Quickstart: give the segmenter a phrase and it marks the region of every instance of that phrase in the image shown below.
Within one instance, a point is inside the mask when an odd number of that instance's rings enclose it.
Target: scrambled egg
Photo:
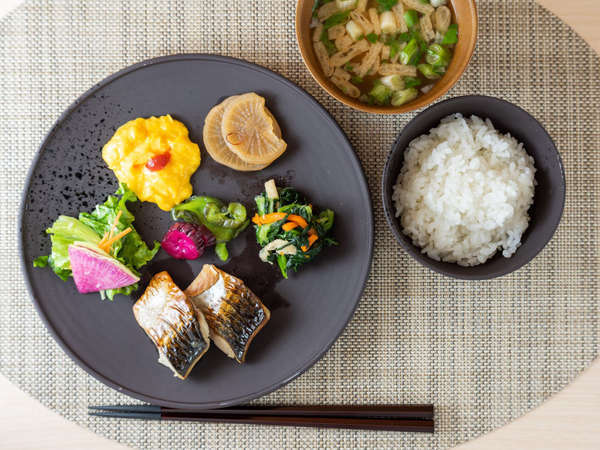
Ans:
[[[102,150],[103,158],[120,182],[126,183],[128,187],[136,193],[140,200],[156,203],[160,209],[167,211],[192,195],[190,178],[200,165],[200,151],[198,145],[190,141],[187,128],[180,122],[168,115],[163,117],[139,118],[128,122],[119,128]]]

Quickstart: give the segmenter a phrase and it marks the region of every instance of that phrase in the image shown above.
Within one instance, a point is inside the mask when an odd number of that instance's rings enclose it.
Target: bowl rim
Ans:
[[[450,98],[434,104],[420,112],[404,126],[394,141],[385,163],[382,176],[381,191],[383,207],[387,223],[399,245],[415,260],[423,266],[435,272],[450,278],[469,281],[489,280],[504,276],[519,270],[534,260],[537,256],[553,238],[563,217],[567,189],[565,171],[561,155],[554,141],[542,123],[526,110],[511,102],[501,98],[491,96],[474,94]],[[391,174],[391,162],[394,155],[398,152],[405,153],[406,147],[400,149],[397,142],[408,128],[418,123],[422,115],[429,111],[450,103],[466,99],[476,99],[491,102],[503,103],[527,115],[537,123],[540,129],[552,144],[552,148],[556,157],[560,172],[560,178],[558,182],[562,191],[559,210],[549,228],[550,232],[548,238],[532,249],[531,256],[513,268],[497,270],[475,275],[461,274],[441,269],[433,264],[434,259],[407,244],[403,239],[411,239],[403,233],[394,212],[394,202],[387,192],[388,183],[394,184],[398,174]],[[480,267],[488,262],[484,263],[473,267]],[[444,114],[439,120],[448,115]]]
[[[414,111],[431,105],[448,93],[449,90],[453,88],[463,75],[470,63],[477,45],[479,28],[479,18],[476,0],[468,0],[471,10],[473,19],[472,24],[473,38],[470,44],[467,48],[467,57],[460,61],[456,71],[448,78],[449,82],[433,97],[429,99],[425,98],[427,96],[420,96],[415,100],[399,107],[392,107],[369,105],[347,96],[335,89],[330,88],[326,82],[326,77],[321,73],[319,68],[309,62],[308,55],[308,51],[301,38],[300,33],[301,26],[300,21],[300,8],[304,3],[312,0],[297,0],[295,12],[295,30],[296,42],[301,54],[302,59],[311,76],[324,91],[343,104],[355,110],[369,113],[386,115],[401,114]]]

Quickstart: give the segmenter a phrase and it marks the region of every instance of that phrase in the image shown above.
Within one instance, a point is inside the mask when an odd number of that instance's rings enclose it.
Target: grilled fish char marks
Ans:
[[[193,367],[209,348],[209,329],[202,313],[196,310],[191,302],[187,297],[175,284],[167,272],[160,272],[153,277],[144,293],[133,307],[134,314],[138,323],[144,330],[156,346],[159,354],[159,362],[172,370],[177,377],[185,379]]]
[[[230,357],[241,363],[245,360],[246,353],[252,340],[268,321],[270,317],[270,312],[253,292],[244,285],[243,281],[224,272],[212,265],[204,265],[200,274],[185,291],[195,306],[203,312],[209,326],[211,337],[216,345]]]
[[[204,309],[206,318],[210,328],[215,330],[215,333],[221,336],[228,342],[232,349],[236,360],[243,360],[247,346],[257,329],[265,319],[266,315],[260,300],[237,279],[235,283],[231,281],[232,276],[224,280],[226,295],[222,300],[217,313],[210,309]],[[242,290],[237,284],[242,284]]]

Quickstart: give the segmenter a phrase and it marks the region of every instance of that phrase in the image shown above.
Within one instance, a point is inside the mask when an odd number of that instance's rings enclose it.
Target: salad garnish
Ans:
[[[65,282],[73,273],[69,253],[69,247],[73,245],[86,247],[104,258],[113,258],[127,268],[136,278],[139,274],[138,270],[152,259],[161,246],[158,242],[154,242],[152,248],[148,247],[132,224],[135,219],[134,215],[127,209],[126,203],[138,201],[137,196],[125,184],[121,184],[114,195],[109,195],[105,203],[96,206],[91,213],[81,212],[77,218],[64,215],[59,216],[46,233],[50,235],[52,246],[50,255],[40,256],[34,260],[34,267],[44,267],[49,265],[57,276]],[[138,288],[137,282],[129,285],[116,288],[99,290],[101,297],[112,300],[116,294],[129,295]],[[106,274],[96,273],[91,273],[87,275],[96,279],[100,279]]]

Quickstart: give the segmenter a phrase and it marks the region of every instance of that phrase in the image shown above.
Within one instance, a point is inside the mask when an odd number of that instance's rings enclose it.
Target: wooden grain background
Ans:
[[[543,405],[520,419],[502,428],[459,447],[461,449],[505,449],[509,448],[534,450],[538,449],[551,450],[576,449],[595,450],[600,448],[600,361],[596,361],[594,365],[569,386]],[[7,379],[0,375],[0,449],[93,449],[125,449],[126,447],[94,434],[66,420],[44,407],[35,400],[12,385]],[[600,0],[536,0],[553,12],[574,28],[596,51],[600,53]],[[0,18],[19,4],[20,0],[0,0]]]

